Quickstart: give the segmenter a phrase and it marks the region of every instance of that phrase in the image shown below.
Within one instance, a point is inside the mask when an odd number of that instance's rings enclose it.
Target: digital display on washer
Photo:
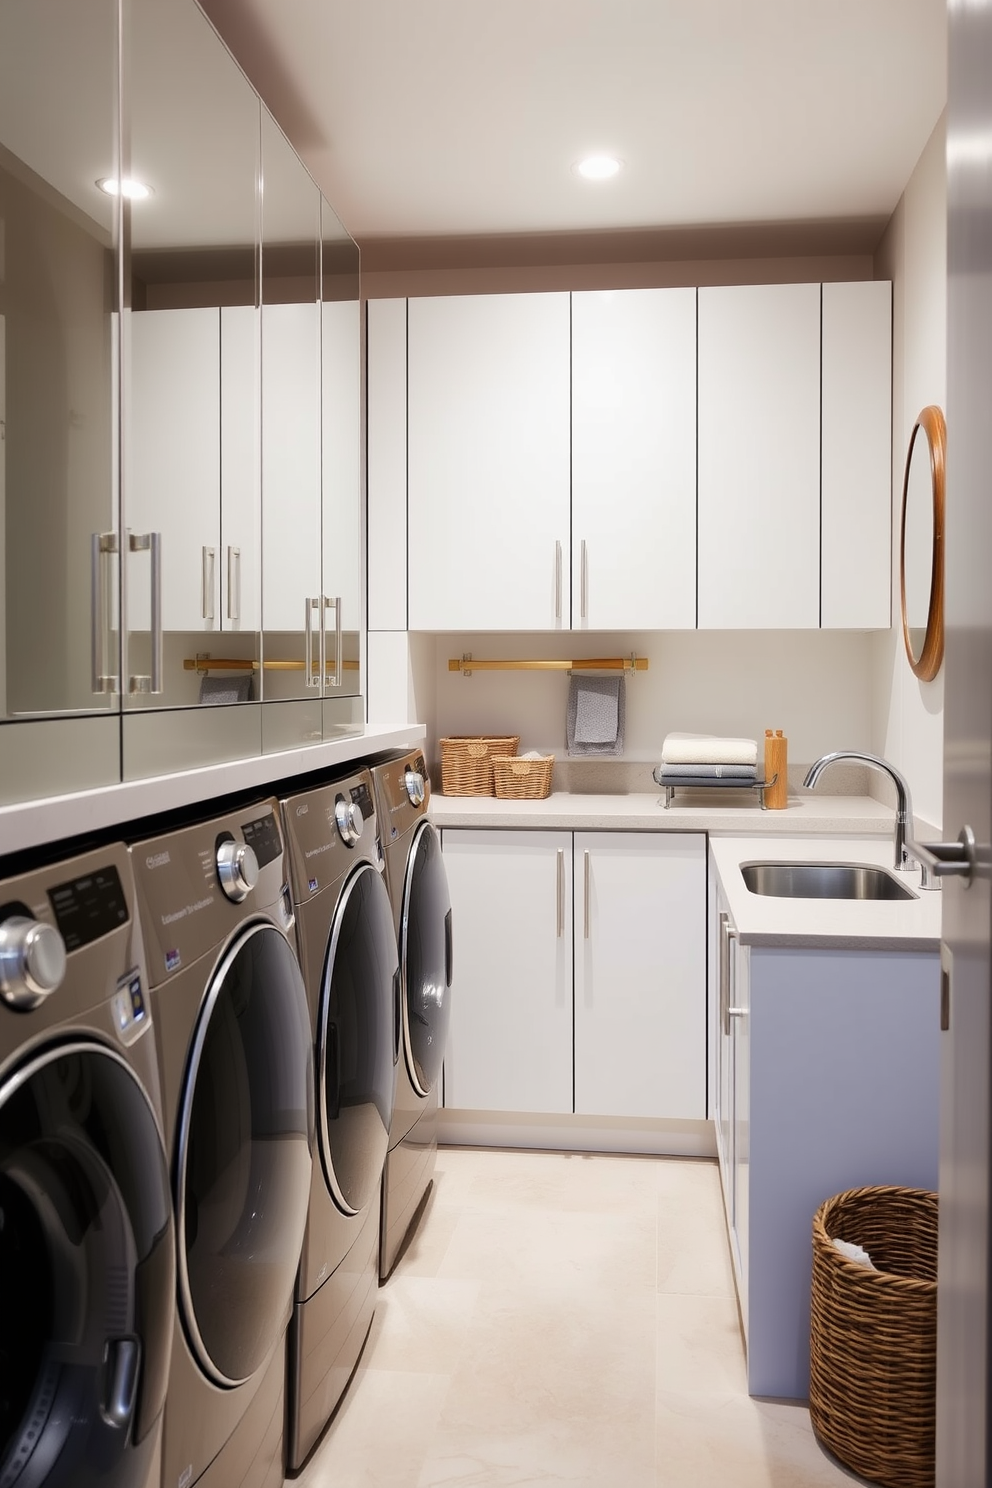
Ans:
[[[356,804],[362,813],[363,821],[370,821],[374,813],[374,809],[370,791],[367,784],[363,783],[352,788],[350,793],[352,802]]]
[[[76,950],[119,928],[129,917],[126,901],[117,869],[113,865],[49,890],[48,896],[54,912],[58,929],[69,952]]]
[[[280,834],[274,814],[270,813],[263,817],[241,825],[245,841],[253,849],[260,869],[278,857],[282,849]]]

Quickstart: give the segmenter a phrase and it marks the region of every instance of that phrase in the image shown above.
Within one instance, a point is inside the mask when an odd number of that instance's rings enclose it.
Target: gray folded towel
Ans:
[[[705,764],[691,765],[669,764],[663,763],[654,770],[654,777],[659,784],[672,783],[688,783],[694,781],[705,783],[726,779],[735,781],[739,784],[753,784],[757,778],[756,766],[725,764]]]
[[[202,676],[198,701],[202,704],[217,705],[231,704],[253,700],[253,673],[246,675]]]
[[[625,684],[623,676],[615,677],[573,675],[570,680],[566,718],[566,742],[568,754],[578,756],[618,756],[623,753],[625,718]]]

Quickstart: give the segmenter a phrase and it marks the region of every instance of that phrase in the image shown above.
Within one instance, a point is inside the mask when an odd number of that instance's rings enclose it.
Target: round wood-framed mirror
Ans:
[[[946,425],[941,408],[930,404],[919,413],[910,436],[903,483],[900,558],[900,579],[903,635],[910,666],[920,680],[933,680],[941,667],[944,648],[944,530]]]

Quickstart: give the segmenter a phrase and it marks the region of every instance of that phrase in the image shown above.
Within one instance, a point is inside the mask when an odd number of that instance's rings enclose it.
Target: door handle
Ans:
[[[109,671],[108,661],[113,625],[111,590],[107,574],[110,558],[120,551],[116,532],[91,534],[91,688],[94,693],[103,694],[117,692],[119,688],[119,674]]]
[[[556,855],[556,938],[561,938],[564,933],[564,849],[558,849]]]
[[[555,547],[555,620],[562,620],[562,545],[560,540],[556,540]]]
[[[343,638],[341,604],[341,596],[333,597],[323,596],[322,613],[322,639],[327,609],[333,608],[335,615],[335,660],[333,677],[329,685],[334,688],[341,688],[343,679]],[[326,659],[322,657],[322,675],[326,667]]]
[[[584,906],[584,939],[588,940],[590,936],[590,853],[586,849],[583,853]]]
[[[239,621],[241,617],[241,549],[228,544],[227,555],[227,618],[232,621]]]
[[[588,582],[588,556],[586,539],[582,539],[580,546],[580,617],[583,621],[587,618]]]
[[[205,620],[215,620],[214,592],[216,575],[216,551],[214,547],[203,546],[201,550],[201,584],[202,590],[201,617]]]
[[[939,888],[941,884],[929,882],[931,876],[939,880],[944,877],[956,877],[962,879],[964,888],[969,888],[975,876],[988,876],[988,849],[979,850],[973,829],[967,824],[962,829],[955,842],[921,843],[907,839],[905,846],[907,854],[919,863],[923,872],[921,888]]]
[[[313,656],[313,613],[316,608],[318,612],[318,625],[320,620],[320,598],[308,597],[305,600],[305,686],[310,688],[319,687],[321,680],[319,674],[315,672]]]
[[[130,553],[149,552],[151,569],[150,576],[150,618],[151,652],[150,674],[135,674],[128,677],[128,694],[158,694],[162,693],[163,651],[162,605],[162,544],[160,531],[138,534],[128,532],[128,546]]]
[[[719,981],[720,1023],[724,1035],[729,1037],[731,1016],[741,1016],[741,1010],[730,1010],[730,947],[737,934],[736,930],[730,924],[729,916],[721,911],[719,918],[720,939],[719,944]]]

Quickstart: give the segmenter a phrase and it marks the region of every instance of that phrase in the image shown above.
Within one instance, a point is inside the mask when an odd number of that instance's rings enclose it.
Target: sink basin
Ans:
[[[886,901],[913,899],[918,896],[892,873],[876,865],[814,862],[751,862],[741,865],[741,872],[746,886],[750,892],[773,897]]]

